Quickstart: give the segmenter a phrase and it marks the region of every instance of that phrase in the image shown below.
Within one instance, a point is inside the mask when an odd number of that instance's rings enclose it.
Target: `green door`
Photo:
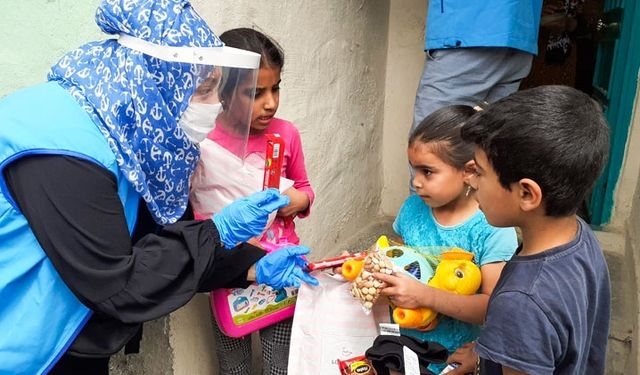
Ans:
[[[604,15],[598,26],[598,48],[595,72],[593,82],[594,96],[602,105],[611,129],[611,146],[608,164],[593,190],[589,202],[589,214],[593,225],[606,224],[610,219],[615,189],[623,163],[634,102],[638,85],[638,77],[640,65],[640,5],[637,0],[605,0]]]

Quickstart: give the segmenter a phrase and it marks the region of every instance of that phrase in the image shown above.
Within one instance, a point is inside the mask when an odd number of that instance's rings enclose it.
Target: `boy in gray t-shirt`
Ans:
[[[506,265],[490,299],[483,332],[475,345],[468,345],[460,349],[448,359],[462,364],[451,375],[477,371],[484,374],[603,374],[604,370],[611,304],[609,274],[600,246],[588,225],[576,216],[577,209],[602,171],[608,151],[608,128],[599,106],[587,95],[566,86],[542,86],[516,93],[495,103],[469,120],[462,130],[462,137],[477,144],[475,156],[477,175],[474,182],[480,206],[490,224],[500,227],[517,225],[522,231],[522,244],[517,253]]]

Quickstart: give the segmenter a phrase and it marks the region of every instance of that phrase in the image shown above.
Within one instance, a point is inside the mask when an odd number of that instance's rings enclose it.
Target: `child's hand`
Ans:
[[[459,365],[457,368],[447,373],[449,375],[463,375],[469,373],[475,373],[478,356],[474,351],[475,343],[465,343],[460,347],[447,359],[447,363],[458,363]]]
[[[292,187],[282,193],[282,195],[288,196],[290,199],[290,204],[278,210],[278,216],[285,217],[292,216],[307,209],[310,203],[309,198],[307,194]]]
[[[386,282],[388,286],[381,290],[381,294],[388,296],[391,303],[398,307],[412,309],[420,307],[431,307],[429,301],[432,294],[429,287],[410,276],[402,273],[390,275],[379,273],[374,273],[373,276],[378,280]]]

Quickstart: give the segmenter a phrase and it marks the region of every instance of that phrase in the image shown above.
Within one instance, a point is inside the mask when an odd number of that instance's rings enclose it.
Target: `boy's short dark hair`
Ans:
[[[529,177],[540,185],[543,195],[543,203],[546,215],[558,217],[574,214],[601,173],[607,159],[609,144],[609,130],[600,106],[586,94],[566,86],[541,86],[515,93],[492,104],[486,110],[476,113],[462,128],[462,139],[473,142],[485,152],[501,183],[506,189],[510,189],[510,184]]]

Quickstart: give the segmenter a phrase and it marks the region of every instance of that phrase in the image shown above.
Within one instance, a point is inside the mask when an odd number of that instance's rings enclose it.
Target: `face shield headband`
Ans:
[[[186,108],[179,116],[179,127],[193,143],[197,144],[203,141],[216,125],[216,119],[219,113],[226,109],[228,118],[233,119],[226,124],[226,131],[232,135],[232,141],[225,144],[228,150],[240,158],[244,157],[246,144],[249,132],[256,77],[260,62],[260,54],[230,47],[176,47],[159,45],[121,33],[118,43],[126,47],[167,62],[188,64],[195,91]]]
[[[130,36],[125,34],[121,34],[118,39],[118,43],[126,47],[160,59],[169,62],[180,62],[184,63],[232,68],[255,70],[259,69],[260,59],[260,55],[252,52],[225,46],[219,47],[181,47],[165,46],[151,43],[142,39]]]

